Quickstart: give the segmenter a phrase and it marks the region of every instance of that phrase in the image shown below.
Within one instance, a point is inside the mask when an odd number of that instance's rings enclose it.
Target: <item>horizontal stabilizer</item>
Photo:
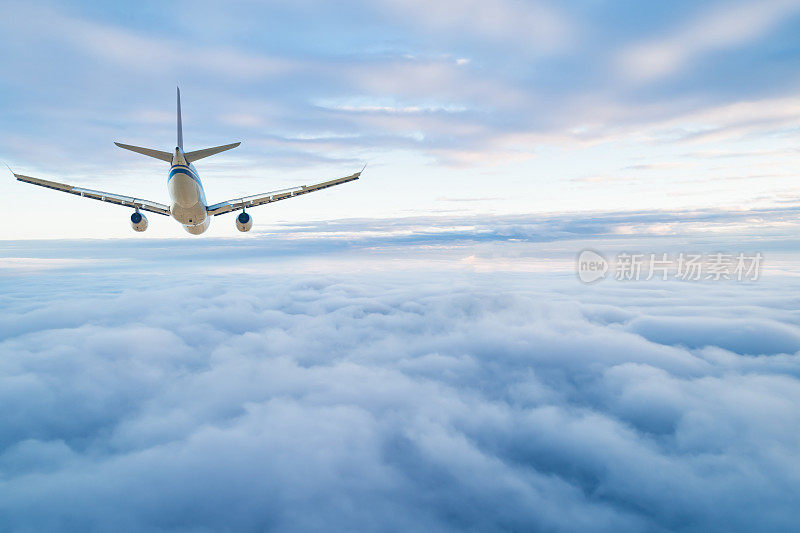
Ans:
[[[129,145],[116,142],[114,144],[121,148],[129,150],[144,155],[158,159],[171,163],[173,158],[172,154],[167,152],[146,148]]]
[[[210,148],[185,153],[185,158],[188,163],[226,151],[239,146],[240,142]]]

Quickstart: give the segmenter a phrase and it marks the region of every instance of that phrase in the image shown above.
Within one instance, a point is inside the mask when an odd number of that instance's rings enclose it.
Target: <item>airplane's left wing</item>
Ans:
[[[166,205],[142,199],[100,191],[77,187],[71,185],[35,178],[19,174],[12,171],[17,180],[28,183],[76,195],[119,205],[137,208],[146,211],[166,215],[170,215],[170,208]]]
[[[233,211],[257,206],[277,201],[292,198],[301,195],[335,186],[359,179],[361,171],[349,176],[315,184],[306,186],[306,185],[274,191],[227,201],[212,205],[207,208],[208,214],[216,216]]]

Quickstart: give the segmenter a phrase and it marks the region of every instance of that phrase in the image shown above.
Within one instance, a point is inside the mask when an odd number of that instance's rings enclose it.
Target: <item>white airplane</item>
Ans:
[[[171,163],[167,184],[171,202],[169,206],[148,200],[88,189],[18,174],[12,171],[17,180],[89,198],[134,208],[130,218],[132,228],[139,233],[145,231],[148,226],[147,218],[139,211],[145,211],[171,216],[181,224],[188,233],[196,235],[204,233],[210,225],[211,217],[238,210],[243,211],[236,218],[235,224],[239,231],[245,232],[251,229],[253,220],[245,209],[306,194],[359,179],[363,170],[349,176],[306,186],[294,187],[208,205],[200,179],[193,162],[239,146],[239,142],[231,144],[184,153],[181,115],[180,92],[178,87],[177,98],[177,145],[173,153],[114,142],[119,147]]]

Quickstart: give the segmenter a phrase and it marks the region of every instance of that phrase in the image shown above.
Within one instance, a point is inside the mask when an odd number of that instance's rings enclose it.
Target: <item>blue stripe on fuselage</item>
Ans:
[[[199,184],[201,183],[199,177],[192,169],[187,166],[181,165],[173,165],[169,173],[168,181],[176,174],[181,173],[189,176]]]

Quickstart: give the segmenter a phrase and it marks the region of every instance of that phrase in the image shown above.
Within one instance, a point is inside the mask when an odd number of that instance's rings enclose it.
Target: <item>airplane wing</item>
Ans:
[[[264,193],[227,201],[212,205],[207,208],[208,213],[215,216],[245,208],[253,207],[290,198],[342,184],[359,179],[363,170],[352,175],[308,186],[301,186]]]
[[[166,215],[170,215],[170,210],[169,206],[146,200],[110,193],[77,187],[71,185],[40,179],[18,174],[12,171],[17,180],[28,183],[68,193],[102,201],[135,208],[150,212]]]

